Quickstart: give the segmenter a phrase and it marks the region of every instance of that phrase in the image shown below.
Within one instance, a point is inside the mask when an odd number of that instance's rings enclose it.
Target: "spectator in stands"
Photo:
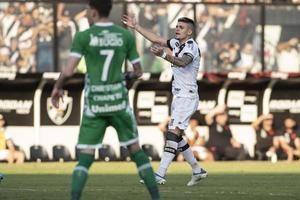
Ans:
[[[3,46],[1,47],[0,48],[0,72],[9,72],[10,70],[10,57],[9,59],[10,55],[10,49],[8,47],[4,46]]]
[[[223,45],[222,49],[219,53],[218,55],[218,59],[219,71],[222,72],[226,72],[234,70],[235,67],[237,63],[240,59],[239,45],[237,43],[233,43],[225,42]]]
[[[283,72],[292,72],[296,73],[300,72],[300,62],[299,43],[299,39],[294,37],[295,38],[292,38],[288,41],[279,43],[277,47],[277,53],[276,58],[278,69],[278,71]]]
[[[36,41],[36,37],[38,33],[38,31],[36,27],[35,28],[35,23],[31,14],[27,14],[23,16],[20,18],[21,23],[18,29],[18,47],[20,52],[20,56],[17,61],[17,69],[19,73],[37,72],[36,71],[36,66],[35,55],[37,50]]]
[[[268,114],[266,115],[262,115],[257,118],[252,124],[252,127],[255,129],[256,133],[256,139],[257,141],[255,147],[255,153],[258,160],[272,159],[270,160],[276,163],[277,159],[277,151],[280,147],[280,143],[278,135],[280,135],[278,133],[273,126],[273,116],[272,114]]]
[[[41,24],[39,27],[38,37],[37,42],[37,51],[36,55],[37,65],[37,71],[40,72],[50,72],[54,71],[53,54],[53,50],[52,52],[53,46],[53,30],[52,25],[54,24]]]
[[[297,124],[296,120],[291,117],[288,117],[284,119],[284,129],[282,133],[283,134],[280,138],[280,145],[284,151],[287,155],[287,159],[288,161],[292,161],[294,157],[294,156],[299,157],[300,157],[300,131],[297,125]]]
[[[2,34],[4,38],[4,42],[6,46],[9,46],[11,37],[15,37],[17,36],[17,32],[20,22],[19,18],[16,14],[17,10],[17,7],[11,3],[10,2],[8,6],[4,12],[4,16],[2,17],[1,24],[1,34]]]
[[[63,15],[58,19],[57,26],[58,30],[59,46],[59,68],[61,72],[66,66],[68,59],[69,54],[69,50],[72,40],[72,38],[76,31],[76,27],[74,22],[71,19],[69,15],[69,11],[65,10],[63,13]]]
[[[213,155],[215,160],[246,160],[247,154],[243,147],[243,145],[234,139],[232,135],[231,131],[228,125],[228,116],[226,107],[222,105],[218,105],[211,111],[205,116],[205,120],[209,128],[209,138],[205,146],[208,148]]]
[[[143,8],[142,6],[138,16],[139,22],[141,24],[146,28],[153,31],[153,32],[157,32],[157,16],[155,11],[154,13],[152,6],[148,5],[145,5]],[[143,58],[143,63],[144,69],[142,69],[146,72],[152,72],[152,68],[155,60],[155,55],[152,54],[150,50],[152,43],[145,39],[143,39],[143,49],[144,53]]]
[[[8,162],[9,163],[15,163],[13,162],[19,163],[23,163],[25,158],[24,153],[20,151],[17,150],[12,140],[7,138],[6,139],[5,133],[6,121],[3,115],[1,113],[0,115],[0,160],[3,160]]]
[[[207,136],[203,131],[200,131],[198,126],[199,124],[198,120],[192,117],[189,122],[189,125],[185,133],[184,139],[187,140],[187,141],[191,148],[196,159],[198,160],[209,161],[213,161],[214,159],[213,155],[210,151],[209,152],[205,146],[205,144],[208,138],[208,134]],[[177,161],[183,161],[184,159],[181,153],[177,157]]]
[[[253,68],[256,63],[256,60],[254,54],[253,45],[250,43],[246,43],[243,48],[240,55],[240,59],[237,63],[236,68],[235,67],[234,71],[243,72],[250,72],[252,68]]]

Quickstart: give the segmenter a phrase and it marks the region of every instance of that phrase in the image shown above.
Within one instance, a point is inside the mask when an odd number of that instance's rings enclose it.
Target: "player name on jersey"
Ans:
[[[120,33],[110,33],[106,31],[102,31],[100,34],[96,35],[90,34],[90,41],[89,45],[95,47],[99,47],[122,46],[123,44],[122,34]]]
[[[115,84],[99,85],[91,85],[91,87],[90,87],[92,92],[103,92],[116,91],[121,89],[123,85],[122,83],[115,83]]]

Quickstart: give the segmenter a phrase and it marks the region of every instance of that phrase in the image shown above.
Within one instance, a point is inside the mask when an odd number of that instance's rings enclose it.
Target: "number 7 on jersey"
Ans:
[[[103,68],[101,79],[103,81],[107,81],[108,74],[110,65],[114,54],[114,50],[100,50],[100,55],[106,56],[106,57]]]

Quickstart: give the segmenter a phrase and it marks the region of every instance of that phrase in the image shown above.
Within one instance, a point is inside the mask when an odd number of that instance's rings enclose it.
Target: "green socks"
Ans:
[[[78,200],[80,199],[81,193],[85,185],[86,181],[88,177],[88,170],[94,160],[94,155],[92,154],[87,154],[81,153],[79,156],[79,162],[77,166],[75,168],[73,172],[72,179],[72,185],[71,192],[72,200]]]
[[[141,178],[142,179],[143,179],[146,186],[153,200],[159,200],[160,198],[157,184],[155,180],[154,173],[149,160],[148,158],[142,150],[139,150],[131,155],[132,160],[136,163],[139,174]]]

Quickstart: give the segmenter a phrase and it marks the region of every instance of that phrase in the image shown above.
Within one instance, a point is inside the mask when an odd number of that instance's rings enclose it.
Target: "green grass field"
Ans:
[[[250,162],[226,162],[206,163],[202,164],[209,174],[208,178],[197,185],[193,187],[187,187],[186,184],[190,178],[191,171],[189,167],[186,163],[172,163],[168,173],[166,185],[159,186],[162,199],[174,200],[178,199],[193,200],[255,200],[300,200],[300,162],[289,163],[283,162],[279,162],[274,164],[267,162]],[[76,163],[28,163],[21,165],[11,165],[0,163],[0,172],[4,174],[5,178],[0,184],[0,200],[60,200],[69,199],[70,187],[70,175]],[[143,185],[139,184],[139,180],[134,163],[128,162],[95,162],[90,171],[90,176],[82,198],[84,200],[140,200],[149,199],[148,193]],[[159,162],[153,162],[154,169],[158,167]]]

